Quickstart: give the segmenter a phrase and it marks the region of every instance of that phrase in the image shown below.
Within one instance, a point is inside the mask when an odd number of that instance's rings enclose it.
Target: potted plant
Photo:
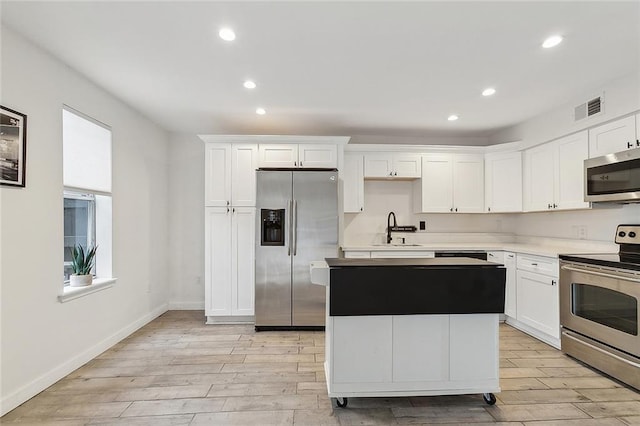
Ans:
[[[77,287],[86,286],[92,284],[92,279],[93,277],[91,271],[93,268],[95,261],[95,257],[97,246],[89,247],[85,250],[81,245],[74,245],[72,255],[72,267],[73,273],[70,277],[70,286]]]

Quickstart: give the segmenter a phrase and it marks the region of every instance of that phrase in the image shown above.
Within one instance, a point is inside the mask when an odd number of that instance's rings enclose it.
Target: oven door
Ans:
[[[563,327],[640,358],[639,314],[640,292],[640,274],[633,271],[623,271],[611,268],[603,268],[577,263],[561,261],[560,265],[560,321]]]

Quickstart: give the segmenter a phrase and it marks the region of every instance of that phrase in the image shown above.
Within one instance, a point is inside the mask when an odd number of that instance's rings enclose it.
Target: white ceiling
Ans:
[[[386,136],[411,138],[482,137],[546,111],[613,79],[640,70],[640,2],[585,1],[557,2],[213,2],[158,1],[150,2],[1,2],[2,22],[33,41],[171,131],[216,134],[371,135],[381,142]],[[554,49],[541,49],[541,42],[554,32],[564,35],[565,41]],[[223,42],[216,34],[223,25],[232,27],[238,36],[234,42]],[[493,85],[498,93],[489,99],[481,96],[482,89]],[[251,92],[241,85],[246,78],[254,79],[259,86]],[[457,122],[446,121],[451,112],[461,115]],[[263,117],[254,113],[259,105],[268,111]]]

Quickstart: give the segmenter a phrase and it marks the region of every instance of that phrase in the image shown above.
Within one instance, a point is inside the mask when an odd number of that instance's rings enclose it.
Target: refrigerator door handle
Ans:
[[[293,199],[293,223],[291,227],[293,234],[293,255],[296,256],[297,252],[297,201]]]
[[[288,251],[287,249],[288,256],[291,256],[292,238],[292,229],[291,231],[293,216],[293,200],[288,200],[287,204],[289,215],[289,224],[288,247]]]

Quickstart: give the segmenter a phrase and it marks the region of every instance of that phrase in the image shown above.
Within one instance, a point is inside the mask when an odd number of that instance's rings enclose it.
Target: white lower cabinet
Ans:
[[[255,250],[254,246],[255,236],[255,207],[210,207],[205,209],[205,315],[209,317],[224,316],[254,316],[254,291],[255,279],[254,270]]]
[[[506,284],[505,307],[505,315],[509,317],[516,318],[517,316],[517,277],[516,258],[516,254],[512,252],[504,252],[504,264],[506,268]]]
[[[392,316],[349,316],[347,317],[333,317],[334,324],[332,345],[334,349],[333,364],[333,372],[335,379],[335,383],[371,383],[390,382],[392,378]]]
[[[518,255],[517,286],[517,322],[523,330],[552,345],[559,348],[560,344],[559,303],[558,278],[558,270],[557,259],[525,255]]]
[[[468,314],[464,315],[397,315],[375,316],[327,316],[327,338],[326,371],[330,396],[363,396],[428,395],[495,392],[499,390],[498,375],[498,314]]]
[[[507,317],[516,318],[517,312],[517,299],[516,276],[516,256],[514,252],[496,251],[487,252],[487,259],[489,262],[500,263],[504,265],[506,270],[505,295],[505,308],[504,313]]]

